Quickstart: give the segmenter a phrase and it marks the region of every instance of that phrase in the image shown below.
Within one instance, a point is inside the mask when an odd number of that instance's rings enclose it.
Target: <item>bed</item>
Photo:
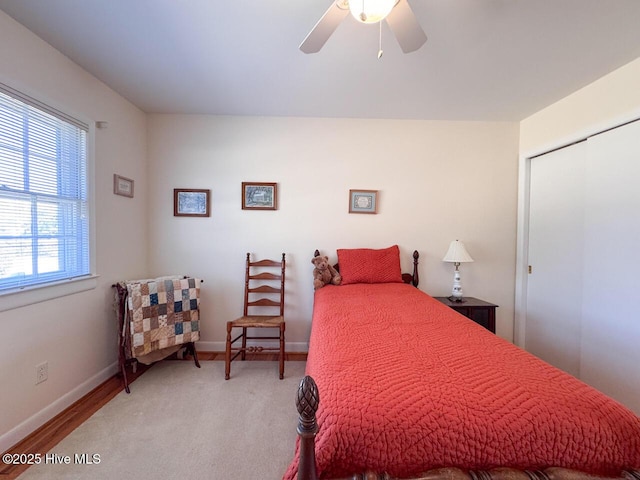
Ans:
[[[339,286],[328,285],[315,292],[313,318],[306,373],[298,389],[296,401],[300,417],[294,458],[285,474],[284,480],[424,478],[435,479],[524,479],[622,478],[640,480],[640,418],[612,399],[502,339],[417,289],[417,251],[414,255],[414,274],[401,275],[398,246],[380,250],[359,249],[338,251],[339,268],[344,283]],[[385,273],[392,264],[393,278],[382,278],[379,273],[370,274],[371,265],[376,270],[381,255],[387,259]]]

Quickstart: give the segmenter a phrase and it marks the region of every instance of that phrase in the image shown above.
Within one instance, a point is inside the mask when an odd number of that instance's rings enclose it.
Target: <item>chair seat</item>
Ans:
[[[263,328],[273,328],[277,327],[284,322],[284,316],[274,316],[254,315],[252,316],[246,316],[240,317],[230,322],[234,327]]]

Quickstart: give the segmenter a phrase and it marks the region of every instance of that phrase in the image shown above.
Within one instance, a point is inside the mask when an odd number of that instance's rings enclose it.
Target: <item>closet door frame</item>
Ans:
[[[529,246],[530,185],[531,177],[531,161],[537,157],[586,140],[591,137],[640,120],[640,117],[636,111],[632,116],[623,119],[613,120],[607,125],[597,125],[576,133],[571,136],[546,145],[536,150],[521,153],[519,157],[518,178],[517,224],[516,245],[515,306],[513,336],[513,343],[526,350],[526,322],[527,304],[528,274],[529,260],[528,256]]]

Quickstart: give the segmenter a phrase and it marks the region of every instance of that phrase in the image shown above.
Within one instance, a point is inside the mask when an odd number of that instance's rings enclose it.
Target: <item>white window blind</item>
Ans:
[[[5,86],[0,83],[0,293],[30,286],[35,286],[90,275],[89,208],[87,194],[87,126],[77,120]]]

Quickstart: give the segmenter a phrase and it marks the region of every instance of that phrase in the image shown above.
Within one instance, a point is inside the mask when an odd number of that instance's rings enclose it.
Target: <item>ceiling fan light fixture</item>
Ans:
[[[397,2],[397,0],[349,0],[349,9],[353,17],[359,22],[369,24],[377,23],[383,20],[391,11]]]

